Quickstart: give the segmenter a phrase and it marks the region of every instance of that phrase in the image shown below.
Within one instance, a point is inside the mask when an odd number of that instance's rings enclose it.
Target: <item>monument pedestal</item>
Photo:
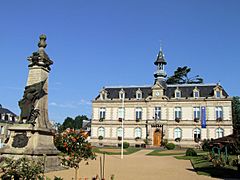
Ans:
[[[45,171],[49,171],[62,169],[61,164],[61,162],[58,156],[59,152],[54,145],[53,138],[53,131],[49,129],[45,128],[35,128],[34,126],[27,124],[15,124],[9,128],[10,134],[9,140],[7,144],[2,148],[0,149],[0,153],[5,157],[12,157],[15,159],[17,159],[24,156],[28,158],[35,159],[45,160]]]

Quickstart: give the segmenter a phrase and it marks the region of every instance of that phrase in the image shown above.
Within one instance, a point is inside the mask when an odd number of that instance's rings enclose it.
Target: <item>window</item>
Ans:
[[[2,114],[0,114],[0,120],[2,120]]]
[[[199,120],[200,118],[200,107],[196,107],[192,108],[194,109],[194,120]]]
[[[216,131],[216,138],[220,138],[224,136],[224,130],[221,128],[217,128]]]
[[[154,118],[156,120],[160,120],[161,118],[161,107],[155,107],[154,114],[155,115]]]
[[[216,120],[220,120],[218,121],[223,120],[223,111],[222,107],[218,106],[218,108],[217,106],[215,110],[216,112]]]
[[[118,108],[118,118],[120,119],[124,119],[125,114],[124,110],[125,111],[123,107],[119,107],[121,108]]]
[[[119,92],[119,99],[124,99],[125,97],[125,93],[123,89],[122,88]]]
[[[137,107],[136,110],[136,120],[138,120],[142,119],[142,108],[141,107]]]
[[[181,92],[178,90],[176,90],[175,93],[175,98],[180,98],[181,96]]]
[[[198,142],[201,138],[201,130],[199,128],[195,128],[193,132],[194,136],[194,141]]]
[[[194,91],[194,96],[195,98],[199,98],[199,91]]]
[[[135,138],[141,138],[142,136],[142,132],[141,128],[135,128]]]
[[[105,119],[106,112],[106,108],[102,107],[101,106],[99,113],[100,111],[100,116],[99,114],[100,118],[101,119],[103,119],[101,120]]]
[[[137,92],[136,95],[137,100],[138,99],[142,99],[142,93],[141,92]]]
[[[9,120],[9,118],[7,114],[5,114],[4,120],[7,121]]]
[[[105,136],[105,131],[104,127],[99,127],[98,130],[98,136],[106,137]]]
[[[182,117],[181,107],[175,107],[175,119],[181,119]]]
[[[216,92],[216,98],[220,98],[221,97],[221,93],[218,89]]]
[[[121,127],[117,128],[117,137],[123,137],[123,131]]]
[[[175,128],[174,131],[174,139],[180,138],[181,140],[182,136],[182,130],[179,128]]]

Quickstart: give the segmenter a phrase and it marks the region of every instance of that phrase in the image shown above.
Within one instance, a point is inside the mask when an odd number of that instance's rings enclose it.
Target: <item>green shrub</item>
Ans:
[[[63,180],[63,178],[55,176],[54,175],[54,180]]]
[[[123,148],[125,149],[129,147],[129,143],[127,142],[123,142]]]
[[[104,137],[100,135],[98,138],[100,140],[104,139],[102,138]]]
[[[203,151],[210,151],[211,149],[210,144],[211,140],[207,139],[204,139],[202,143],[202,147]]]
[[[161,144],[162,146],[166,147],[166,146],[168,143],[168,139],[164,139]]]
[[[175,149],[175,144],[171,143],[168,143],[166,146],[166,147],[168,150],[172,150]]]
[[[192,148],[188,148],[186,151],[186,156],[197,156],[197,152]]]
[[[24,157],[23,157],[16,160],[15,160],[12,158],[5,158],[4,161],[1,162],[1,169],[3,173],[1,176],[2,180],[17,179],[27,180],[32,179],[43,179],[42,173],[44,172],[44,160],[34,160],[30,158]]]

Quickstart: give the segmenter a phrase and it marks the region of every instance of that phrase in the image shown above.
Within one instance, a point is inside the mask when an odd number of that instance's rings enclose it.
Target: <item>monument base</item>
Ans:
[[[45,169],[46,171],[57,170],[62,169],[61,165],[61,161],[57,155],[61,152],[58,151],[54,145],[53,131],[49,129],[45,128],[36,128],[33,126],[29,124],[14,124],[13,126],[9,127],[10,135],[8,142],[4,147],[0,149],[0,152],[1,156],[8,157],[12,157],[15,159],[23,157],[23,156],[28,158],[33,159],[45,160]]]

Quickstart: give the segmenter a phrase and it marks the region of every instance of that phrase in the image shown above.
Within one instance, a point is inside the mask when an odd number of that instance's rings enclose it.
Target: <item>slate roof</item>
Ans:
[[[15,114],[11,111],[5,108],[2,108],[0,105],[0,114],[10,114],[14,116],[18,116]]]
[[[193,90],[194,90],[196,86],[198,90],[199,88],[200,93],[200,97],[212,97],[214,94],[214,88],[218,85],[216,84],[181,84],[177,85],[167,85],[166,92],[166,96],[170,98],[173,98],[175,95],[175,91],[177,87],[181,92],[181,97],[193,97]],[[143,99],[148,97],[152,95],[152,88],[151,86],[147,87],[143,87],[139,86],[140,87],[105,87],[107,88],[103,89],[107,91],[107,98],[112,99],[118,99],[119,97],[119,93],[121,90],[122,88],[125,92],[125,98],[129,99],[133,99],[136,98],[136,92],[139,88],[142,92],[142,97]],[[223,89],[222,91],[223,95],[224,96],[228,96],[227,92]],[[97,99],[99,98],[99,94],[96,98]]]

